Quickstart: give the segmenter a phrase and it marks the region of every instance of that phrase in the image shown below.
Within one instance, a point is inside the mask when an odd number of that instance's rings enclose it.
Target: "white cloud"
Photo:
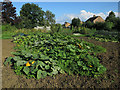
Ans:
[[[105,21],[105,19],[109,14],[111,11],[105,12],[106,13],[99,12],[101,13],[96,13],[88,12],[84,10],[81,10],[79,14],[65,14],[61,17],[60,17],[57,19],[56,20],[57,23],[59,23],[63,24],[65,22],[70,22],[71,24],[71,20],[74,18],[78,18],[79,17],[81,21],[85,21],[94,15],[99,16],[101,16]],[[114,12],[116,16],[118,16],[118,12]]]

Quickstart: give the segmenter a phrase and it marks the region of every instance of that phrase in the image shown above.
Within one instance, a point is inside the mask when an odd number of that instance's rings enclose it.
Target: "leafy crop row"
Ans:
[[[13,68],[16,73],[16,74],[20,75],[24,75],[24,74],[28,77],[33,77],[39,79],[39,78],[43,78],[47,76],[51,76],[55,75],[59,73],[67,73],[71,75],[76,74],[90,76],[96,76],[102,74],[106,71],[106,68],[102,65],[99,63],[99,59],[96,57],[96,53],[106,52],[106,49],[100,46],[95,46],[94,44],[83,41],[76,39],[73,38],[69,36],[64,36],[60,34],[52,34],[54,35],[49,34],[45,34],[41,33],[42,34],[33,34],[26,36],[18,36],[14,37],[14,43],[16,43],[16,48],[15,46],[16,52],[11,52],[16,56],[12,57],[8,57],[4,63],[6,66],[8,62]]]

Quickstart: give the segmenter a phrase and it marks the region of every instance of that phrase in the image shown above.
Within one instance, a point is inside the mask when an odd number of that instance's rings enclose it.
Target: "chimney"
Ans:
[[[96,17],[96,15],[93,15],[93,17]]]

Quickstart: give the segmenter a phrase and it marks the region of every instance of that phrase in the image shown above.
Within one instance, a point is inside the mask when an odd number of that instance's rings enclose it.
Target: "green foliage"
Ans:
[[[94,27],[94,23],[90,22],[92,21],[87,21],[86,23],[85,21],[85,26],[89,28],[93,28]]]
[[[92,35],[94,36],[89,37],[95,39],[99,41],[106,42],[119,42],[120,38],[119,36],[120,32],[111,31],[99,30],[101,31],[97,31]]]
[[[45,25],[48,26],[54,24],[55,24],[55,17],[54,13],[53,15],[51,11],[47,10],[45,13]]]
[[[12,25],[11,27],[11,24],[4,24],[3,26],[2,24],[2,29],[3,33],[5,31],[12,31],[18,29],[16,27]]]
[[[72,35],[73,33],[73,31],[68,28],[64,28],[59,31],[59,33],[63,35]]]
[[[12,25],[12,27],[10,24],[6,24],[1,26],[2,32],[2,36],[1,34],[0,39],[7,39],[12,38],[12,35],[15,35],[15,31],[18,29],[16,27]]]
[[[91,28],[93,29],[91,29],[83,27],[82,27],[80,31],[81,34],[85,34],[91,36],[96,32],[96,29]]]
[[[106,30],[110,31],[114,26],[113,22],[105,22],[105,28],[104,26],[105,30]]]
[[[117,16],[116,24],[114,24],[114,29],[116,29],[119,33],[120,31],[120,18],[118,17]]]
[[[94,27],[97,29],[95,30],[100,30],[104,29],[105,25],[105,23],[103,22],[98,22],[94,24]]]
[[[16,19],[15,27],[18,29],[23,29],[24,27],[24,21],[22,19],[21,20],[19,16],[17,20]]]
[[[1,3],[2,8],[1,6],[2,10],[0,10],[0,11],[2,14],[2,23],[7,24],[5,23],[12,24],[13,25],[16,18],[16,13],[15,15],[16,11],[15,9],[17,8],[13,7],[13,6],[12,2],[8,0],[7,2],[1,2],[2,4]]]
[[[114,24],[112,25],[113,24],[109,25],[108,30],[110,29],[110,28],[118,31],[119,31],[119,23],[120,19],[117,17],[116,17],[114,12],[112,10],[109,14],[109,16],[107,16],[106,21],[105,19],[106,23],[108,22],[112,22]],[[112,27],[113,28],[111,28],[111,27]]]
[[[43,9],[38,6],[38,5],[31,3],[33,4],[27,3],[23,5],[20,12],[20,17],[22,18],[24,26],[24,28],[32,28],[39,25],[44,25],[43,22],[44,11],[42,10]]]
[[[71,75],[72,74],[76,74],[88,76],[95,76],[101,74],[103,74],[106,70],[106,68],[102,65],[100,64],[98,58],[94,55],[97,53],[105,52],[106,51],[103,47],[99,46],[95,46],[94,44],[83,41],[77,39],[71,38],[72,37],[66,35],[66,36],[59,34],[60,33],[49,34],[39,33],[41,34],[36,33],[38,34],[30,34],[27,36],[18,36],[14,37],[14,43],[16,43],[16,52],[18,53],[14,53],[15,57],[10,57],[4,62],[5,66],[7,63],[11,63],[15,70],[16,74],[20,75],[25,74],[28,78],[33,77],[38,79],[43,78],[44,78],[47,76],[53,76],[59,73],[67,73]],[[93,55],[89,54],[92,53],[93,53]]]
[[[106,19],[105,21],[112,22],[114,22],[115,18],[115,14],[112,10],[109,14],[109,15]]]
[[[78,18],[73,18],[72,21],[71,25],[74,27],[78,27],[82,24],[80,24],[80,19]]]
[[[62,25],[60,24],[52,24],[51,27],[51,33],[57,33],[61,31],[62,29]]]

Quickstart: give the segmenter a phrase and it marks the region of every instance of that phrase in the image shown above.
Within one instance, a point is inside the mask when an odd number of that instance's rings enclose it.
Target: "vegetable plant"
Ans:
[[[16,74],[19,75],[26,75],[26,77],[31,78],[31,77],[39,79],[41,78],[45,78],[47,76],[53,76],[60,73],[69,73],[67,74],[72,75],[76,74],[90,76],[94,77],[104,73],[106,70],[106,68],[102,65],[99,63],[99,59],[96,56],[97,52],[98,53],[106,52],[106,49],[100,46],[97,46],[91,43],[89,43],[85,41],[76,39],[69,36],[65,36],[58,33],[50,34],[41,33],[37,34],[30,34],[26,36],[19,36],[21,35],[14,37],[14,38],[13,42],[17,45],[13,48],[17,51],[11,53],[15,56],[13,57],[8,57],[5,61],[4,63],[5,65],[10,64],[13,68]]]

